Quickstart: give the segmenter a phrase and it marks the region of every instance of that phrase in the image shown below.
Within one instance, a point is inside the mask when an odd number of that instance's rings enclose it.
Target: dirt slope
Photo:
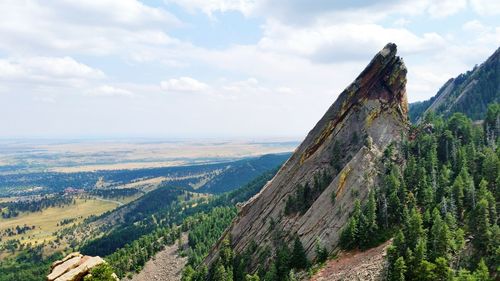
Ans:
[[[389,241],[379,246],[363,252],[358,251],[342,253],[339,258],[328,262],[325,267],[312,277],[309,281],[319,281],[352,280],[350,281],[359,280],[383,280],[386,263],[385,259],[387,247],[390,245],[390,241]]]
[[[153,281],[157,280],[168,281],[176,281],[181,279],[182,271],[183,268],[187,262],[187,258],[178,256],[178,243],[173,244],[175,245],[168,246],[163,250],[159,252],[151,259],[147,262],[142,270],[139,274],[134,275],[132,279],[126,279],[124,280],[139,281]],[[183,244],[187,243],[187,235],[183,234],[182,238]]]

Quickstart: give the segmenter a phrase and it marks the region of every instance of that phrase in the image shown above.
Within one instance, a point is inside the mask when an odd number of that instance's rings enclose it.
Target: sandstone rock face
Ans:
[[[379,178],[380,164],[379,160],[387,146],[393,142],[398,142],[407,131],[408,125],[407,113],[408,107],[405,88],[407,71],[401,58],[396,56],[396,45],[390,43],[376,55],[355,81],[344,90],[273,179],[260,192],[241,207],[239,214],[224,235],[231,238],[232,245],[236,253],[241,253],[251,244],[259,245],[249,270],[254,271],[260,263],[257,259],[259,251],[266,248],[274,249],[277,240],[290,244],[294,236],[298,235],[310,259],[315,259],[315,243],[318,239],[330,252],[338,248],[339,232],[348,219],[357,197],[362,202],[367,198],[369,190],[377,187]],[[287,199],[295,194],[299,185],[314,185],[314,179],[322,174],[328,174],[332,180],[315,198],[305,211],[287,215],[284,212]],[[214,262],[218,255],[219,242],[204,261],[208,264]]]
[[[70,254],[63,259],[55,262],[52,265],[52,269],[51,273],[47,277],[47,281],[80,281],[89,273],[91,269],[106,262],[100,257],[83,256],[79,252]]]

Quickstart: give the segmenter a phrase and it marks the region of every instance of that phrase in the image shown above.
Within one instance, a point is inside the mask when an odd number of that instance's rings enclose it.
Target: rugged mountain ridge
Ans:
[[[433,112],[447,116],[455,112],[461,112],[465,114],[469,117],[476,120],[483,119],[488,105],[492,102],[500,102],[500,48],[498,48],[485,62],[471,70],[454,78],[449,79],[440,89],[436,95],[430,99],[426,101],[414,103],[410,105],[410,116],[413,121],[417,121],[428,112]]]
[[[274,249],[278,243],[290,243],[297,235],[300,239],[310,260],[315,258],[315,244],[317,240],[329,251],[335,250],[338,246],[340,231],[348,219],[356,198],[362,202],[367,198],[369,190],[377,187],[380,164],[377,160],[381,158],[384,150],[393,142],[398,142],[407,131],[408,123],[407,117],[408,109],[405,86],[407,70],[401,58],[396,55],[397,48],[395,44],[389,43],[376,55],[355,81],[344,90],[273,179],[256,195],[241,207],[238,216],[205,260],[208,265],[216,260],[222,239],[231,238],[231,245],[236,253],[241,253],[252,245],[257,245],[248,271],[255,271],[263,261],[256,258],[266,249]],[[298,200],[294,203],[303,206],[298,210],[285,212],[295,195]],[[271,255],[265,258],[264,263],[268,262],[274,250]],[[299,198],[301,194],[306,194],[303,198]]]

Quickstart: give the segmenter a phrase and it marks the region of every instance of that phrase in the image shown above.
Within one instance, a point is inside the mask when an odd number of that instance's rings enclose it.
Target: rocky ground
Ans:
[[[385,267],[386,263],[385,259],[387,246],[391,245],[389,241],[381,245],[363,252],[357,251],[342,253],[337,259],[329,261],[321,270],[310,279],[310,281],[358,280],[383,280]]]
[[[139,281],[153,281],[157,280],[168,281],[177,281],[181,279],[182,270],[185,265],[187,261],[187,257],[180,257],[178,254],[178,243],[173,244],[175,245],[167,246],[164,250],[159,252],[151,259],[146,263],[144,267],[140,273],[133,276],[132,279],[126,279],[124,280]],[[187,235],[183,234],[182,238],[183,244],[187,244]]]

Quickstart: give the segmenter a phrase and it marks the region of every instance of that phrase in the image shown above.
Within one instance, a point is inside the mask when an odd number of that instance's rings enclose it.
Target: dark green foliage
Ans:
[[[424,115],[424,113],[428,108],[435,100],[435,96],[430,99],[425,101],[420,101],[409,104],[409,115],[410,121],[414,123],[417,122],[420,117]]]
[[[488,106],[486,117],[483,124],[483,128],[485,133],[485,140],[489,146],[494,145],[500,135],[500,103],[493,103]]]
[[[61,254],[55,254],[45,258],[42,257],[42,249],[41,245],[36,247],[22,251],[18,256],[12,259],[4,259],[0,261],[0,281],[17,281],[21,280],[26,281],[42,281],[46,280],[46,276],[50,273],[50,264],[54,261],[62,258]]]
[[[413,122],[422,117],[424,113],[435,100],[439,97],[441,104],[434,110],[438,114],[448,117],[455,112],[461,112],[473,120],[477,120],[484,119],[486,114],[488,105],[500,101],[500,48],[484,63],[474,69],[449,80],[438,92],[434,97],[427,101],[410,104],[410,119]]]
[[[290,265],[292,268],[299,269],[304,269],[308,267],[309,267],[309,262],[307,258],[305,250],[299,237],[296,237],[294,241],[291,259]]]
[[[316,260],[318,263],[322,263],[326,261],[328,258],[328,251],[325,246],[323,246],[321,242],[318,240],[317,239],[315,248],[316,254]]]
[[[116,189],[95,189],[90,191],[89,194],[104,198],[118,198],[123,197],[132,196],[140,192],[139,191],[139,190],[135,188],[120,188]]]
[[[148,168],[129,170],[102,171],[69,173],[47,172],[32,172],[12,173],[3,174],[0,178],[0,190],[3,195],[11,195],[9,190],[13,188],[26,187],[26,189],[37,186],[45,188],[36,190],[23,192],[27,195],[37,194],[58,193],[71,186],[87,190],[91,190],[95,187],[95,183],[101,178],[118,186],[119,185],[142,179],[158,177],[167,177],[182,178],[186,176],[208,174],[212,174],[216,171],[224,170],[201,188],[203,192],[214,193],[220,193],[234,190],[242,186],[261,174],[280,165],[290,157],[290,153],[284,153],[280,154],[272,154],[221,163],[153,168]],[[175,180],[168,183],[168,185],[182,188],[186,190],[193,190],[192,185],[199,182],[201,178],[195,177],[189,177],[186,179]],[[1,170],[7,167],[0,167]]]
[[[370,190],[368,202],[364,207],[363,213],[361,210],[360,201],[356,198],[354,205],[354,209],[347,224],[343,229],[340,236],[340,246],[345,249],[351,249],[359,247],[359,248],[364,249],[372,247],[379,243],[384,237],[383,233],[378,231],[379,227],[378,225],[377,214],[377,204],[375,196],[375,192],[371,191]]]
[[[110,243],[107,247],[116,247],[112,254],[106,257],[120,278],[131,272],[137,272],[141,270],[145,262],[166,245],[170,245],[179,239],[181,231],[188,232],[188,239],[189,247],[184,254],[188,256],[188,263],[192,266],[198,266],[213,244],[217,240],[236,214],[236,210],[233,206],[238,202],[245,201],[256,193],[273,177],[277,169],[266,172],[238,190],[217,196],[207,202],[199,202],[197,206],[187,208],[183,201],[190,199],[183,190],[171,187],[161,187],[145,195],[135,206],[130,215],[124,218],[134,224],[118,226],[115,230],[101,238],[89,243],[84,247],[83,251],[95,250],[102,251],[107,248],[100,249],[98,245]],[[198,268],[192,277],[190,270],[186,270],[188,280],[199,280],[206,275],[205,268]],[[155,220],[151,219],[154,214]]]
[[[405,274],[407,270],[404,259],[403,257],[399,257],[395,262],[393,267],[391,271],[389,273],[388,280],[391,281],[404,281],[405,279]]]
[[[114,272],[120,277],[123,278],[128,272],[139,272],[147,261],[158,252],[163,249],[164,246],[173,244],[176,240],[180,238],[180,229],[176,228],[164,228],[162,229],[157,229],[152,233],[141,236],[140,238],[120,249],[119,249],[112,254],[106,257],[106,259],[113,268]]]
[[[85,281],[116,281],[116,280],[113,276],[113,269],[107,264],[101,264],[91,270],[89,275],[85,276],[86,277],[82,280]]]
[[[203,214],[203,213],[196,215],[192,218],[189,218],[189,223],[192,225],[188,235],[188,241],[189,249],[187,253],[188,257],[188,264],[194,267],[199,265],[212,246],[218,239],[236,215],[236,209],[228,207],[221,207],[213,209],[209,214]]]
[[[44,197],[28,200],[21,200],[10,202],[4,202],[0,203],[0,209],[2,217],[5,219],[18,216],[19,212],[40,212],[45,209],[51,207],[63,207],[74,203],[75,199],[71,196],[67,196],[63,194],[55,194],[57,195],[49,196],[45,195]]]
[[[327,171],[323,171],[314,175],[312,188],[308,182],[303,185],[300,184],[297,186],[295,194],[289,196],[286,201],[284,211],[285,215],[290,215],[298,213],[304,214],[317,198],[325,189],[331,183],[332,179],[331,175]]]
[[[90,241],[81,247],[80,251],[85,254],[93,256],[105,256],[110,254],[129,243],[155,230],[158,226],[151,218],[152,213],[156,215],[157,219],[161,218],[160,214],[163,213],[170,217],[169,210],[178,206],[178,197],[184,194],[184,190],[168,187],[160,187],[145,195],[134,205],[133,209],[126,214],[124,218],[125,223],[117,227],[110,233],[98,239]]]
[[[341,164],[342,159],[342,155],[341,146],[340,142],[336,141],[333,146],[332,153],[331,165],[333,168],[335,173],[339,173],[342,168],[342,162]]]
[[[393,244],[388,250],[389,269],[388,280],[488,280],[497,267],[499,244],[497,212],[498,198],[498,190],[496,184],[498,178],[500,149],[496,145],[498,138],[493,141],[487,139],[481,127],[473,126],[471,120],[458,112],[446,120],[430,115],[424,120],[432,124],[432,130],[421,130],[414,139],[404,144],[402,152],[407,159],[406,165],[401,172],[398,166],[389,161],[386,165],[385,187],[381,188],[377,200],[379,207],[387,205],[387,212],[377,210],[380,230],[399,228],[394,238]],[[464,237],[472,237],[467,254],[464,254],[465,241]],[[352,228],[346,227],[347,234]],[[489,184],[487,180],[492,180],[494,184]]]
[[[134,207],[124,219],[127,223],[117,226],[109,233],[100,238],[90,241],[83,246],[80,251],[86,254],[104,256],[110,254],[140,238],[154,232],[157,229],[167,229],[173,224],[182,224],[185,219],[190,216],[206,213],[219,206],[233,206],[237,203],[247,200],[261,189],[274,175],[277,171],[277,168],[264,173],[239,189],[218,196],[206,203],[201,203],[195,207],[191,208],[186,208],[178,198],[182,195],[184,200],[189,199],[182,189],[170,187],[160,187],[142,197]],[[212,244],[208,244],[202,249],[197,250],[196,259],[200,260],[206,253]],[[217,237],[210,236],[210,240],[204,241],[212,243]],[[226,218],[226,224],[217,227],[222,228],[228,223]],[[234,216],[234,210],[230,213]],[[153,214],[156,219],[152,219]]]
[[[275,262],[276,264],[276,269],[278,278],[282,277],[283,276],[288,276],[288,271],[289,273],[290,267],[291,255],[290,250],[287,245],[283,244],[277,249]]]

